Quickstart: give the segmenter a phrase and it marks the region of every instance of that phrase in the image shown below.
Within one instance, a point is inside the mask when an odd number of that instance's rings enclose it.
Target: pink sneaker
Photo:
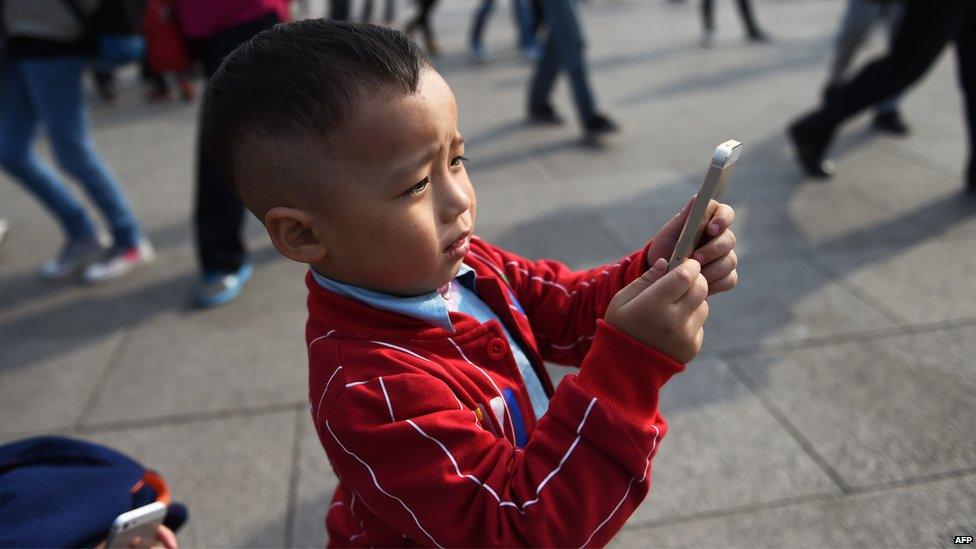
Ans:
[[[122,277],[142,266],[153,262],[155,258],[155,252],[149,240],[142,239],[135,247],[123,248],[114,247],[106,253],[103,259],[91,265],[84,271],[83,279],[86,283],[95,284],[114,280]]]

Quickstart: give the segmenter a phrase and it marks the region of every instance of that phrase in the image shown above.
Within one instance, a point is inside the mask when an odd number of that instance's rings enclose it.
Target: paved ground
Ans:
[[[841,1],[758,1],[759,17],[777,40],[769,46],[744,45],[731,3],[719,3],[717,44],[710,51],[699,47],[695,6],[647,0],[594,0],[585,8],[594,81],[601,105],[621,121],[626,131],[604,151],[579,147],[576,128],[532,129],[520,123],[528,68],[517,59],[507,12],[496,14],[489,32],[490,63],[474,68],[461,53],[473,0],[444,2],[437,21],[447,53],[438,63],[458,97],[479,204],[481,235],[529,256],[553,256],[578,267],[609,261],[642,244],[693,192],[714,144],[735,137],[746,144],[728,199],[737,207],[741,288],[713,300],[703,356],[666,387],[663,405],[673,427],[656,460],[653,492],[614,541],[622,546],[947,546],[955,535],[976,534],[976,333],[976,203],[958,194],[965,147],[953,56],[947,56],[904,103],[915,133],[901,140],[875,136],[863,118],[850,123],[836,147],[840,175],[828,184],[803,179],[793,165],[781,131],[789,118],[812,104],[822,81]],[[116,446],[163,471],[193,514],[182,540],[185,546],[320,546],[326,541],[321,519],[334,484],[306,411],[303,267],[278,258],[255,222],[250,228],[257,271],[245,297],[227,308],[199,314],[185,307],[196,276],[189,220],[195,105],[143,106],[133,88],[116,109],[95,107],[93,116],[100,149],[121,176],[160,255],[155,267],[103,289],[40,284],[34,272],[61,244],[55,224],[9,180],[0,185],[0,209],[14,224],[0,263],[0,441],[41,433],[65,433]],[[571,114],[564,85],[557,94],[559,110]]]

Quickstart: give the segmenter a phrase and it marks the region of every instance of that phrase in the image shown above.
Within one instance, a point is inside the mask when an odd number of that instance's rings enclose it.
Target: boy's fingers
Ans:
[[[731,272],[735,270],[737,266],[737,256],[733,250],[722,256],[704,265],[702,269],[702,274],[710,284],[726,276]]]
[[[732,271],[730,274],[714,282],[709,282],[709,295],[729,291],[733,289],[737,286],[738,279],[738,275],[736,271]]]
[[[614,299],[619,301],[621,305],[629,302],[634,299],[661,278],[667,274],[667,262],[664,258],[659,258],[648,271],[646,271],[639,277],[623,288],[615,295]]]
[[[676,303],[682,299],[685,295],[694,285],[700,274],[701,268],[700,264],[692,258],[685,261],[654,283],[652,290],[654,295],[666,303]]]
[[[161,544],[166,549],[178,549],[178,545],[175,534],[172,530],[165,526],[161,525],[157,528],[156,537],[157,544]]]
[[[696,250],[692,256],[703,265],[707,265],[715,260],[727,255],[734,249],[736,242],[735,234],[730,230],[726,230],[721,234],[714,238]]]
[[[706,227],[706,234],[713,237],[718,235],[731,226],[734,219],[734,211],[729,205],[720,203],[713,214]]]
[[[707,301],[702,301],[692,314],[691,318],[692,326],[699,329],[703,326],[709,315],[710,309]]]
[[[676,303],[681,308],[690,313],[698,309],[704,302],[708,295],[709,289],[708,283],[702,275],[698,274],[693,282],[686,292]]]

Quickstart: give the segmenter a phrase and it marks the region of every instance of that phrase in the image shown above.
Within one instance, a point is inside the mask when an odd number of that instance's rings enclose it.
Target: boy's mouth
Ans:
[[[468,252],[471,234],[470,231],[464,233],[451,244],[442,251],[452,257],[463,257]]]

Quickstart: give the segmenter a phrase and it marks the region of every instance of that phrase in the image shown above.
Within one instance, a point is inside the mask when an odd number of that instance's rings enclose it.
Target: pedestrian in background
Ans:
[[[239,295],[252,272],[242,236],[245,212],[242,203],[228,188],[213,162],[198,142],[197,148],[196,197],[194,219],[197,250],[201,268],[201,278],[194,299],[198,307],[210,307],[227,303]],[[175,0],[173,5],[183,33],[191,42],[191,51],[201,60],[207,79],[211,77],[225,57],[239,45],[258,33],[288,19],[287,0]]]
[[[976,3],[971,0],[941,0],[937,2],[908,0],[902,21],[885,55],[864,67],[858,74],[825,96],[822,106],[794,121],[788,129],[801,169],[810,176],[824,178],[832,176],[833,166],[824,158],[836,132],[845,121],[867,108],[901,93],[924,75],[950,41],[955,41],[958,65],[959,82],[964,98],[969,144],[969,157],[964,183],[967,192],[976,194]]]
[[[548,30],[540,58],[537,63],[529,86],[528,115],[530,123],[562,125],[563,121],[551,104],[550,97],[557,75],[564,71],[569,77],[574,101],[587,141],[605,134],[616,132],[619,128],[605,115],[597,112],[584,56],[585,42],[579,11],[578,0],[543,0],[543,11]]]
[[[173,0],[149,0],[143,14],[141,29],[147,45],[147,55],[143,68],[153,88],[147,93],[147,99],[151,102],[170,100],[170,86],[168,77],[172,77],[176,82],[183,100],[189,102],[195,97],[195,88],[192,81],[192,73],[189,56],[185,42],[173,12]]]
[[[116,177],[98,155],[92,137],[83,95],[82,74],[96,48],[91,30],[84,23],[106,6],[96,0],[75,0],[75,9],[63,0],[5,0],[2,5],[2,20],[7,42],[7,54],[3,64],[3,90],[0,108],[0,165],[41,202],[59,221],[67,241],[58,256],[43,266],[40,274],[47,279],[65,279],[80,273],[85,281],[93,283],[115,279],[153,261],[155,255],[152,247],[141,231],[128,200]],[[44,124],[54,155],[63,169],[80,183],[108,223],[113,244],[107,249],[100,239],[96,225],[83,206],[54,171],[32,148],[40,123]]]
[[[513,14],[518,30],[518,44],[524,58],[528,60],[536,60],[538,56],[538,46],[535,38],[533,9],[530,5],[528,0],[511,0]],[[483,43],[483,35],[487,21],[494,8],[495,0],[482,0],[481,5],[476,9],[471,28],[470,37],[470,45],[472,57],[475,61],[484,62],[487,58]]]
[[[886,27],[890,42],[903,16],[904,0],[848,0],[836,41],[835,51],[827,85],[824,93],[829,94],[843,82],[845,74],[856,54],[863,44],[876,24],[881,23]],[[897,95],[886,99],[875,107],[875,114],[873,125],[879,130],[896,135],[904,135],[910,132],[899,111],[900,96]]]
[[[440,55],[440,47],[436,39],[433,24],[430,16],[437,4],[438,0],[417,0],[417,14],[406,26],[404,31],[407,35],[412,37],[418,29],[424,34],[425,48],[428,54],[435,57]]]
[[[767,34],[761,30],[754,18],[753,11],[751,5],[751,0],[736,0],[741,18],[746,30],[748,40],[756,42],[765,42],[769,39]],[[701,16],[703,27],[702,44],[707,47],[712,45],[714,33],[714,0],[702,0],[701,9]]]

